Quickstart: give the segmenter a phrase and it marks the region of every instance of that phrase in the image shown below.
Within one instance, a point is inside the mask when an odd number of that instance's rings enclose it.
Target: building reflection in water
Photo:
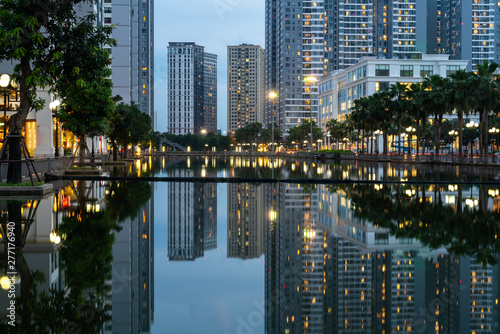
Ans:
[[[494,263],[482,265],[467,249],[459,256],[447,251],[447,245],[431,239],[425,241],[437,246],[437,250],[426,247],[414,237],[419,235],[409,228],[421,220],[400,221],[394,216],[396,228],[376,226],[362,215],[369,216],[370,210],[383,216],[384,204],[376,197],[377,188],[386,187],[386,196],[392,199],[394,207],[410,210],[411,202],[423,203],[449,214],[446,210],[468,217],[481,216],[488,212],[490,221],[497,225],[498,221],[491,220],[498,207],[498,191],[481,186],[463,190],[456,186],[393,187],[386,185],[370,185],[373,191],[363,194],[362,187],[336,187],[282,183],[274,185],[265,185],[267,209],[270,213],[266,219],[266,333],[410,333],[499,333],[500,266]],[[457,225],[467,221],[453,218]],[[435,227],[423,226],[420,232],[430,229]],[[371,208],[376,202],[381,206]],[[497,259],[498,254],[489,254]],[[382,218],[375,218],[379,224]]]
[[[173,182],[168,184],[168,259],[175,261],[193,261],[197,258],[203,257],[205,251],[217,248],[217,184],[200,182]],[[178,177],[214,177],[217,175],[215,171],[209,169],[209,163],[208,159],[201,164],[200,168],[192,168],[188,158],[187,168],[173,169],[169,171],[169,176]]]
[[[25,275],[25,282],[29,282],[36,276],[36,272],[43,273],[43,280],[37,283],[36,293],[27,298],[41,298],[42,293],[52,296],[63,295],[63,299],[51,299],[51,302],[63,303],[68,311],[73,307],[78,307],[77,318],[71,318],[71,313],[48,315],[46,311],[64,306],[50,304],[35,307],[32,312],[31,326],[23,318],[20,327],[33,330],[39,319],[51,318],[53,322],[44,322],[43,327],[54,328],[55,323],[63,324],[67,330],[97,331],[102,333],[129,332],[149,333],[153,321],[154,301],[153,295],[154,283],[153,252],[153,210],[152,191],[149,183],[134,183],[130,182],[111,183],[84,181],[76,181],[56,185],[59,189],[52,194],[36,200],[17,201],[20,205],[20,213],[22,224],[22,246],[15,250],[24,261],[18,261],[26,264],[25,268],[16,268],[21,276]],[[112,236],[108,254],[101,253],[97,254],[91,249],[68,249],[69,245],[77,245],[87,242],[72,233],[89,223]],[[105,269],[101,268],[93,274],[85,273],[85,277],[73,277],[75,273],[90,259],[104,263]],[[2,212],[2,219],[13,220],[16,212],[9,201],[0,201]],[[6,291],[0,291],[1,319],[6,319],[6,306],[9,301]],[[16,285],[16,294],[21,304],[28,301],[22,291],[22,281]],[[80,290],[79,282],[84,282],[83,299],[72,300],[74,291]],[[36,211],[30,225],[25,224],[31,210],[36,204]],[[2,259],[4,259],[5,232],[2,227]],[[68,227],[75,218],[79,222],[73,227]],[[71,258],[78,253],[83,260]],[[93,286],[94,283],[103,282],[104,286]],[[97,292],[97,299],[91,296]],[[102,273],[106,277],[96,277]],[[37,312],[44,312],[43,316]],[[85,326],[92,326],[93,330]],[[88,242],[90,248],[92,243]]]
[[[259,258],[264,254],[265,215],[264,198],[264,186],[260,185],[244,183],[234,183],[226,185],[228,189],[227,238],[227,257],[244,259]]]

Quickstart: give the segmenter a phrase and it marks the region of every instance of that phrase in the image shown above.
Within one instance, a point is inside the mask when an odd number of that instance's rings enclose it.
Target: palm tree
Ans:
[[[398,82],[391,85],[389,90],[391,99],[393,99],[391,105],[390,109],[392,109],[397,115],[397,123],[399,143],[401,143],[401,126],[402,116],[409,108],[409,102],[406,96],[406,85]],[[401,146],[402,145],[398,144],[398,154],[401,154]]]
[[[434,124],[435,146],[435,153],[439,155],[441,126],[443,119],[443,114],[450,112],[450,105],[448,99],[451,82],[449,78],[444,78],[439,75],[434,75],[424,78],[422,85],[424,92],[422,95],[422,107],[430,114],[434,114]]]
[[[337,149],[339,149],[339,138],[343,138],[343,124],[335,119],[331,119],[331,120],[327,122],[326,127],[330,134],[331,138],[333,138],[337,143]]]
[[[499,65],[493,62],[490,65],[486,60],[483,64],[477,65],[477,73],[473,80],[475,91],[475,97],[474,102],[480,113],[480,150],[482,155],[486,154],[487,141],[488,135],[488,112],[495,108],[499,101],[498,89],[494,89],[499,85],[495,81],[497,75],[494,74]]]
[[[355,124],[359,131],[361,131],[362,136],[362,150],[364,150],[364,146],[366,127],[367,123],[368,111],[369,102],[368,97],[361,97],[361,98],[354,100],[350,115],[351,121]]]
[[[390,124],[392,117],[388,107],[391,99],[391,94],[387,91],[379,91],[369,97],[369,108],[371,117],[369,118],[374,126],[380,127],[383,132],[383,154],[387,154],[387,138],[388,132],[387,130]]]
[[[462,156],[463,148],[463,120],[464,112],[467,116],[472,108],[473,96],[475,95],[475,91],[473,87],[474,74],[465,70],[459,70],[449,76],[452,79],[449,99],[451,106],[457,110],[458,126],[459,151],[459,155]]]
[[[428,116],[425,109],[422,106],[421,102],[423,94],[422,85],[421,83],[412,83],[407,89],[406,94],[411,102],[410,108],[408,111],[410,116],[414,118],[416,122],[416,153],[418,157],[419,151],[420,136],[419,125],[422,121],[423,129],[423,136],[424,142],[423,149],[423,153],[425,153],[425,130],[427,118]]]

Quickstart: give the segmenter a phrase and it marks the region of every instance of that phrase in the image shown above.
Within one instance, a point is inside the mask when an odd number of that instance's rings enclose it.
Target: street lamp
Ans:
[[[495,127],[494,127],[490,129],[489,128],[488,132],[493,135],[493,134],[497,134],[497,136],[500,131],[500,129],[499,129]],[[493,152],[494,150],[494,144],[492,150]],[[492,143],[494,139],[492,137]]]
[[[410,149],[412,146],[413,133],[417,130],[414,127],[410,126],[406,128],[406,131],[410,133],[409,134],[410,138],[409,137],[408,151],[410,154]]]
[[[274,154],[274,117],[276,100],[277,94],[275,91],[271,91],[270,93],[269,91],[269,97],[273,102],[271,113],[272,115],[271,119],[272,127],[272,151]]]
[[[4,117],[3,139],[5,144],[6,137],[7,119],[6,115],[7,111],[7,102],[8,94],[12,91],[16,91],[17,85],[17,83],[10,79],[12,78],[7,74],[2,74],[0,77],[0,87],[2,87],[4,100]]]
[[[377,136],[375,137],[376,139],[376,152],[379,153],[379,136],[382,135],[383,135],[383,131],[378,129],[373,133]]]
[[[470,122],[466,123],[466,125],[465,126],[470,129],[475,128],[476,128],[480,125],[479,124],[474,122],[474,121],[471,120]],[[471,144],[471,155],[473,152],[472,141]]]
[[[52,110],[53,116],[55,119],[55,151],[54,155],[55,157],[59,157],[59,128],[59,124],[57,118],[57,109],[60,104],[60,101],[56,99],[57,100],[55,100],[49,104],[50,109]]]
[[[405,147],[405,140],[407,140],[408,136],[408,134],[406,133],[402,133],[401,135],[403,139],[402,138],[403,144],[402,142],[403,146],[402,144],[403,149],[403,153],[404,153]]]
[[[318,139],[317,142],[318,143],[317,146],[317,151],[319,151],[319,147],[322,142],[322,139]]]
[[[458,133],[458,132],[454,130],[451,130],[447,133],[452,137],[453,141],[452,142],[451,151],[451,155],[453,155],[453,151],[454,141],[455,139],[453,137],[459,134]]]

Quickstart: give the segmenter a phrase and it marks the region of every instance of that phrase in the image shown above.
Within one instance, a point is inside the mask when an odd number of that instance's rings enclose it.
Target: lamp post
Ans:
[[[452,137],[451,154],[452,155],[453,155],[453,151],[454,141],[455,140],[454,136],[458,135],[458,132],[454,130],[451,130],[447,133]]]
[[[7,115],[8,94],[14,91],[14,92],[17,91],[17,83],[10,79],[12,78],[7,74],[2,74],[0,77],[0,87],[1,87],[3,91],[4,103],[4,111],[3,109],[4,114],[3,117],[4,121],[3,136],[3,143],[5,144],[7,133],[6,129],[7,127],[7,118],[6,113]],[[4,157],[2,157],[2,159],[6,157],[6,151],[4,151]]]
[[[489,128],[488,132],[493,135],[497,134],[497,136],[500,131],[500,129],[499,129],[495,127],[494,127],[490,129]],[[492,152],[494,152],[494,143],[493,145],[494,138],[492,138]]]
[[[9,84],[10,80],[10,76],[7,74],[3,74],[0,78],[0,85],[3,89],[4,97],[4,120],[3,139],[5,143],[6,136],[7,118],[6,120],[7,102],[7,88]]]
[[[416,130],[414,127],[410,126],[406,128],[406,130],[409,134],[408,149],[409,154],[411,151],[412,140],[413,134]]]
[[[475,128],[476,128],[480,125],[479,124],[471,120],[470,122],[466,123],[466,127],[470,129]],[[473,150],[472,141],[471,143],[471,156],[472,158]]]
[[[378,155],[379,151],[379,136],[382,135],[383,135],[383,131],[378,129],[373,133],[377,136],[375,137],[376,139],[376,152]]]
[[[0,86],[2,87],[4,100],[4,125],[3,134],[4,134],[3,139],[5,142],[6,135],[6,131],[7,121],[6,117],[7,107],[7,100],[8,86],[12,84],[11,83],[10,77],[8,74],[4,74],[0,76]]]
[[[401,134],[403,145],[403,152],[404,154],[405,144],[405,139],[408,138],[408,134],[407,133],[403,133]]]
[[[56,99],[57,100],[55,100],[49,104],[50,109],[51,109],[53,114],[52,115],[55,119],[55,150],[54,155],[55,157],[59,157],[59,124],[57,118],[57,109],[60,104],[60,101]]]
[[[319,151],[319,146],[321,145],[322,141],[322,139],[318,139],[317,142],[317,151]]]
[[[271,91],[269,94],[269,98],[273,101],[273,103],[271,111],[272,135],[272,151],[274,155],[274,117],[276,100],[277,94],[275,91]]]

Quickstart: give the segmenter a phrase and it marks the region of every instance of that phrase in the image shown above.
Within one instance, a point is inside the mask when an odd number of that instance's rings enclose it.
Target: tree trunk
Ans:
[[[385,122],[384,121],[382,125],[383,137],[383,154],[386,155],[387,155],[387,130],[385,124]]]
[[[373,154],[374,152],[374,146],[373,131],[373,127],[371,127],[370,130],[369,142],[370,144],[370,153]]]
[[[459,150],[459,156],[462,157],[463,151],[463,111],[461,110],[457,110],[458,122],[458,132]]]
[[[440,114],[439,116],[439,120],[437,125],[438,129],[437,127],[438,144],[437,142],[438,148],[437,152],[439,155],[440,143],[441,133],[441,129],[443,118],[443,114]]]
[[[115,142],[113,140],[112,145],[113,157],[113,161],[117,161],[118,155],[117,157],[118,151],[117,153],[118,148]]]
[[[483,154],[486,162],[487,159],[487,156],[489,144],[488,139],[489,133],[488,128],[489,126],[488,113],[487,109],[484,109],[484,124],[484,142],[483,146],[484,152]]]
[[[11,183],[13,184],[22,182],[22,164],[21,160],[22,158],[21,141],[21,137],[9,137],[9,145],[8,149],[9,153],[9,158],[7,178],[7,183]]]
[[[439,154],[440,142],[439,133],[438,128],[439,130],[438,120],[438,116],[436,113],[435,118],[434,126],[435,144],[435,155],[437,155]]]
[[[479,112],[480,116],[479,131],[479,151],[481,155],[483,151],[483,146],[484,140],[483,142],[483,137],[484,115],[483,110],[480,110]]]
[[[11,116],[9,120],[9,134],[14,135],[21,135],[23,126],[31,107],[29,96],[29,90],[26,83],[26,79],[31,75],[30,63],[28,57],[21,57],[20,62],[21,71],[22,75],[19,81],[20,106],[18,112]],[[20,161],[22,156],[21,143],[21,138],[11,138],[9,141],[9,160],[7,178],[7,183],[19,183],[22,181],[21,168],[22,166]],[[19,161],[14,163],[13,160]]]
[[[423,127],[422,142],[423,147],[422,148],[422,153],[425,154],[426,144],[426,126],[427,120],[425,117],[422,122]]]
[[[402,119],[401,115],[398,115],[398,155],[402,154],[401,153],[401,117]]]
[[[79,167],[84,167],[85,148],[86,146],[85,139],[85,135],[80,135],[79,138]]]
[[[419,154],[419,125],[420,121],[417,117],[416,122],[416,155],[418,158]]]

